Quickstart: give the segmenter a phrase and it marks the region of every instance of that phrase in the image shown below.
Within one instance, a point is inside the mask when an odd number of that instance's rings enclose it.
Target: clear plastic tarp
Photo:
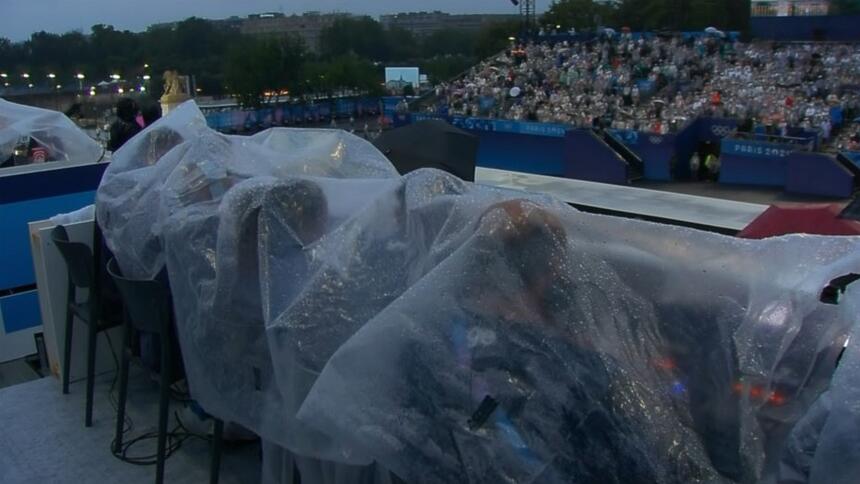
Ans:
[[[19,150],[18,157],[26,163],[45,161],[65,161],[85,163],[94,163],[100,161],[104,153],[103,148],[63,114],[59,112],[13,103],[0,98],[0,164],[10,159]],[[34,152],[40,153],[34,156]]]
[[[151,278],[166,268],[173,292],[178,332],[192,395],[209,413],[252,429],[267,441],[267,472],[295,459],[326,482],[381,481],[379,469],[389,470],[408,482],[832,482],[851,482],[860,453],[857,334],[851,341],[834,376],[836,363],[855,324],[857,297],[851,286],[838,305],[820,301],[823,289],[840,276],[860,271],[859,239],[798,236],[756,241],[736,239],[683,228],[581,213],[555,200],[466,183],[436,170],[419,170],[401,178],[383,156],[365,141],[340,131],[272,129],[252,137],[224,136],[209,129],[191,102],[141,133],[116,153],[97,195],[97,216],[108,243],[126,274]],[[340,472],[328,472],[305,459],[338,463]],[[290,451],[271,458],[273,445]]]

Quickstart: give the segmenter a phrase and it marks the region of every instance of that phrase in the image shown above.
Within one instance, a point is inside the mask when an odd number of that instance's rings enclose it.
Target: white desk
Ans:
[[[56,376],[62,375],[63,350],[65,331],[67,276],[66,265],[51,238],[50,234],[55,225],[48,220],[29,223],[30,240],[39,298],[40,311],[43,324],[36,331],[43,331],[46,350],[51,372]],[[70,381],[86,377],[87,331],[87,325],[76,320],[73,329]],[[97,343],[96,374],[114,370],[115,364],[106,340],[100,333]],[[65,225],[70,239],[92,246],[93,220]],[[107,332],[115,349],[119,352],[122,334],[120,328],[113,328]]]
[[[476,183],[548,195],[570,204],[606,211],[702,226],[728,231],[740,231],[767,209],[766,205],[748,203],[607,184],[477,167],[476,172]]]

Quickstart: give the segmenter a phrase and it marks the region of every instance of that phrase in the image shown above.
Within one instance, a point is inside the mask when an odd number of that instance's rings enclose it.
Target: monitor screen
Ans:
[[[752,10],[750,14],[754,17],[766,17],[777,16],[781,17],[796,16],[821,16],[830,14],[830,0],[751,0],[751,6]]]

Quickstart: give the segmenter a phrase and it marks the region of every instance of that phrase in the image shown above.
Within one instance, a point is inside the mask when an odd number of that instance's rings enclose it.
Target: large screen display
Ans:
[[[782,16],[817,16],[828,15],[830,12],[830,0],[751,0],[751,6],[752,10],[751,15],[755,17]]]

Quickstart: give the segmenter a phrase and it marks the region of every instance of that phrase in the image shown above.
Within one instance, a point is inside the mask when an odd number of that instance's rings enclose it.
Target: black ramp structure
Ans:
[[[401,175],[423,168],[434,168],[446,171],[466,181],[474,181],[475,169],[479,143],[478,137],[440,120],[426,120],[386,132],[375,140],[374,144],[392,163]]]

